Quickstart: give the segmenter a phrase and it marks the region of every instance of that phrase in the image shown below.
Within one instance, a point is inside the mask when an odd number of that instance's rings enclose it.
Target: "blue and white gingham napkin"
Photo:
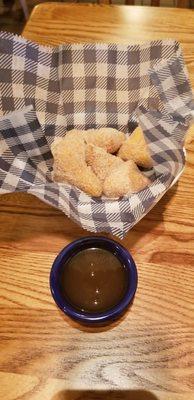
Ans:
[[[188,76],[179,44],[172,40],[154,41],[139,45],[93,44],[68,44],[53,48],[40,46],[20,37],[7,33],[0,33],[0,40],[0,193],[19,191],[32,193],[44,201],[58,208],[85,229],[94,232],[109,232],[122,238],[157,202],[165,193],[183,169],[185,161],[183,146],[185,134],[194,115],[194,104]],[[106,126],[113,127],[130,134],[137,123],[142,127],[153,159],[152,184],[138,193],[115,200],[104,198],[92,198],[73,186],[52,182],[52,158],[50,146],[56,136],[63,136],[67,130],[74,128],[82,129],[95,128]]]

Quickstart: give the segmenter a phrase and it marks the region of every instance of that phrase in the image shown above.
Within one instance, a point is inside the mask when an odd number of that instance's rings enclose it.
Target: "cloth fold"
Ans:
[[[185,161],[183,143],[186,131],[194,116],[194,103],[191,87],[179,44],[174,40],[154,41],[139,45],[93,44],[66,44],[54,48],[40,46],[25,39],[8,33],[0,33],[0,40],[0,193],[23,191],[34,194],[42,200],[61,210],[70,218],[86,229],[93,232],[109,232],[122,238],[159,200],[182,172]],[[142,128],[154,162],[153,170],[147,172],[152,178],[151,185],[138,193],[115,200],[104,198],[92,198],[73,186],[52,181],[52,167],[53,163],[50,146],[55,137],[62,136],[72,128],[84,129],[110,126],[130,134],[138,123]]]

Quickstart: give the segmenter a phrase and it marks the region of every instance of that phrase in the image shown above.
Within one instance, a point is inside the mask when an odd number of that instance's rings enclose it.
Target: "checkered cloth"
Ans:
[[[165,193],[183,169],[184,163],[183,139],[194,114],[194,105],[192,93],[179,44],[173,40],[155,41],[140,45],[92,44],[68,44],[54,48],[44,47],[8,33],[0,33],[0,132],[1,136],[0,151],[0,193],[23,191],[34,194],[44,201],[58,208],[84,228],[93,232],[109,232],[122,238],[156,203]],[[113,127],[130,134],[138,124],[142,127],[154,162],[153,170],[149,171],[152,181],[150,186],[138,193],[115,200],[104,198],[92,198],[71,185],[52,182],[52,158],[50,146],[56,136],[63,136],[66,131],[76,127],[80,129],[97,128],[106,126]]]

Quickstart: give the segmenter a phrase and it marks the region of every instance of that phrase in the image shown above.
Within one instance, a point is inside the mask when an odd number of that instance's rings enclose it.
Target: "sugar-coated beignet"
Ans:
[[[105,149],[107,152],[111,153],[115,153],[120,147],[124,141],[125,139],[125,134],[113,128],[102,128],[98,129],[91,129],[86,131],[85,138],[86,142]]]
[[[54,166],[53,171],[54,179],[59,182],[63,182],[72,184],[76,186],[88,194],[92,196],[100,196],[102,193],[102,185],[98,177],[94,173],[91,168],[86,164],[85,159],[85,143],[83,137],[74,137],[72,134],[72,137],[66,137],[63,139],[57,141],[51,146],[51,150],[53,154],[54,158]]]
[[[125,162],[120,159],[120,158],[113,155],[109,153],[104,149],[93,145],[89,143],[86,147],[86,163],[91,166],[93,172],[97,175],[99,179],[103,182],[106,176],[110,173],[112,169]]]
[[[143,189],[150,183],[149,179],[142,174],[139,170],[135,163],[131,159],[130,161],[125,162],[113,170],[105,179],[103,186],[103,191],[106,196],[110,198],[122,197],[127,194],[135,193]]]
[[[124,142],[120,148],[117,155],[125,161],[128,160],[132,160],[138,165],[146,168],[150,168],[153,166],[153,162],[149,152],[149,150],[145,140],[144,135],[140,127],[137,127],[134,131]]]

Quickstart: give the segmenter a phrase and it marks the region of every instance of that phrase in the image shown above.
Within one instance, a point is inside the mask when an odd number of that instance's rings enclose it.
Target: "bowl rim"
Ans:
[[[78,239],[70,243],[61,250],[53,262],[50,273],[50,290],[53,298],[58,307],[67,315],[71,318],[81,323],[101,323],[111,321],[118,318],[126,309],[132,301],[137,290],[138,278],[136,265],[131,255],[127,249],[119,243],[113,240],[103,236],[90,236]],[[106,250],[114,249],[114,254],[118,259],[124,263],[127,272],[130,277],[128,284],[128,287],[125,294],[118,304],[109,309],[104,312],[97,313],[81,312],[68,303],[61,295],[57,279],[61,264],[65,257],[68,259],[72,251],[76,250],[75,254],[83,249],[94,247],[94,245],[105,249]]]

